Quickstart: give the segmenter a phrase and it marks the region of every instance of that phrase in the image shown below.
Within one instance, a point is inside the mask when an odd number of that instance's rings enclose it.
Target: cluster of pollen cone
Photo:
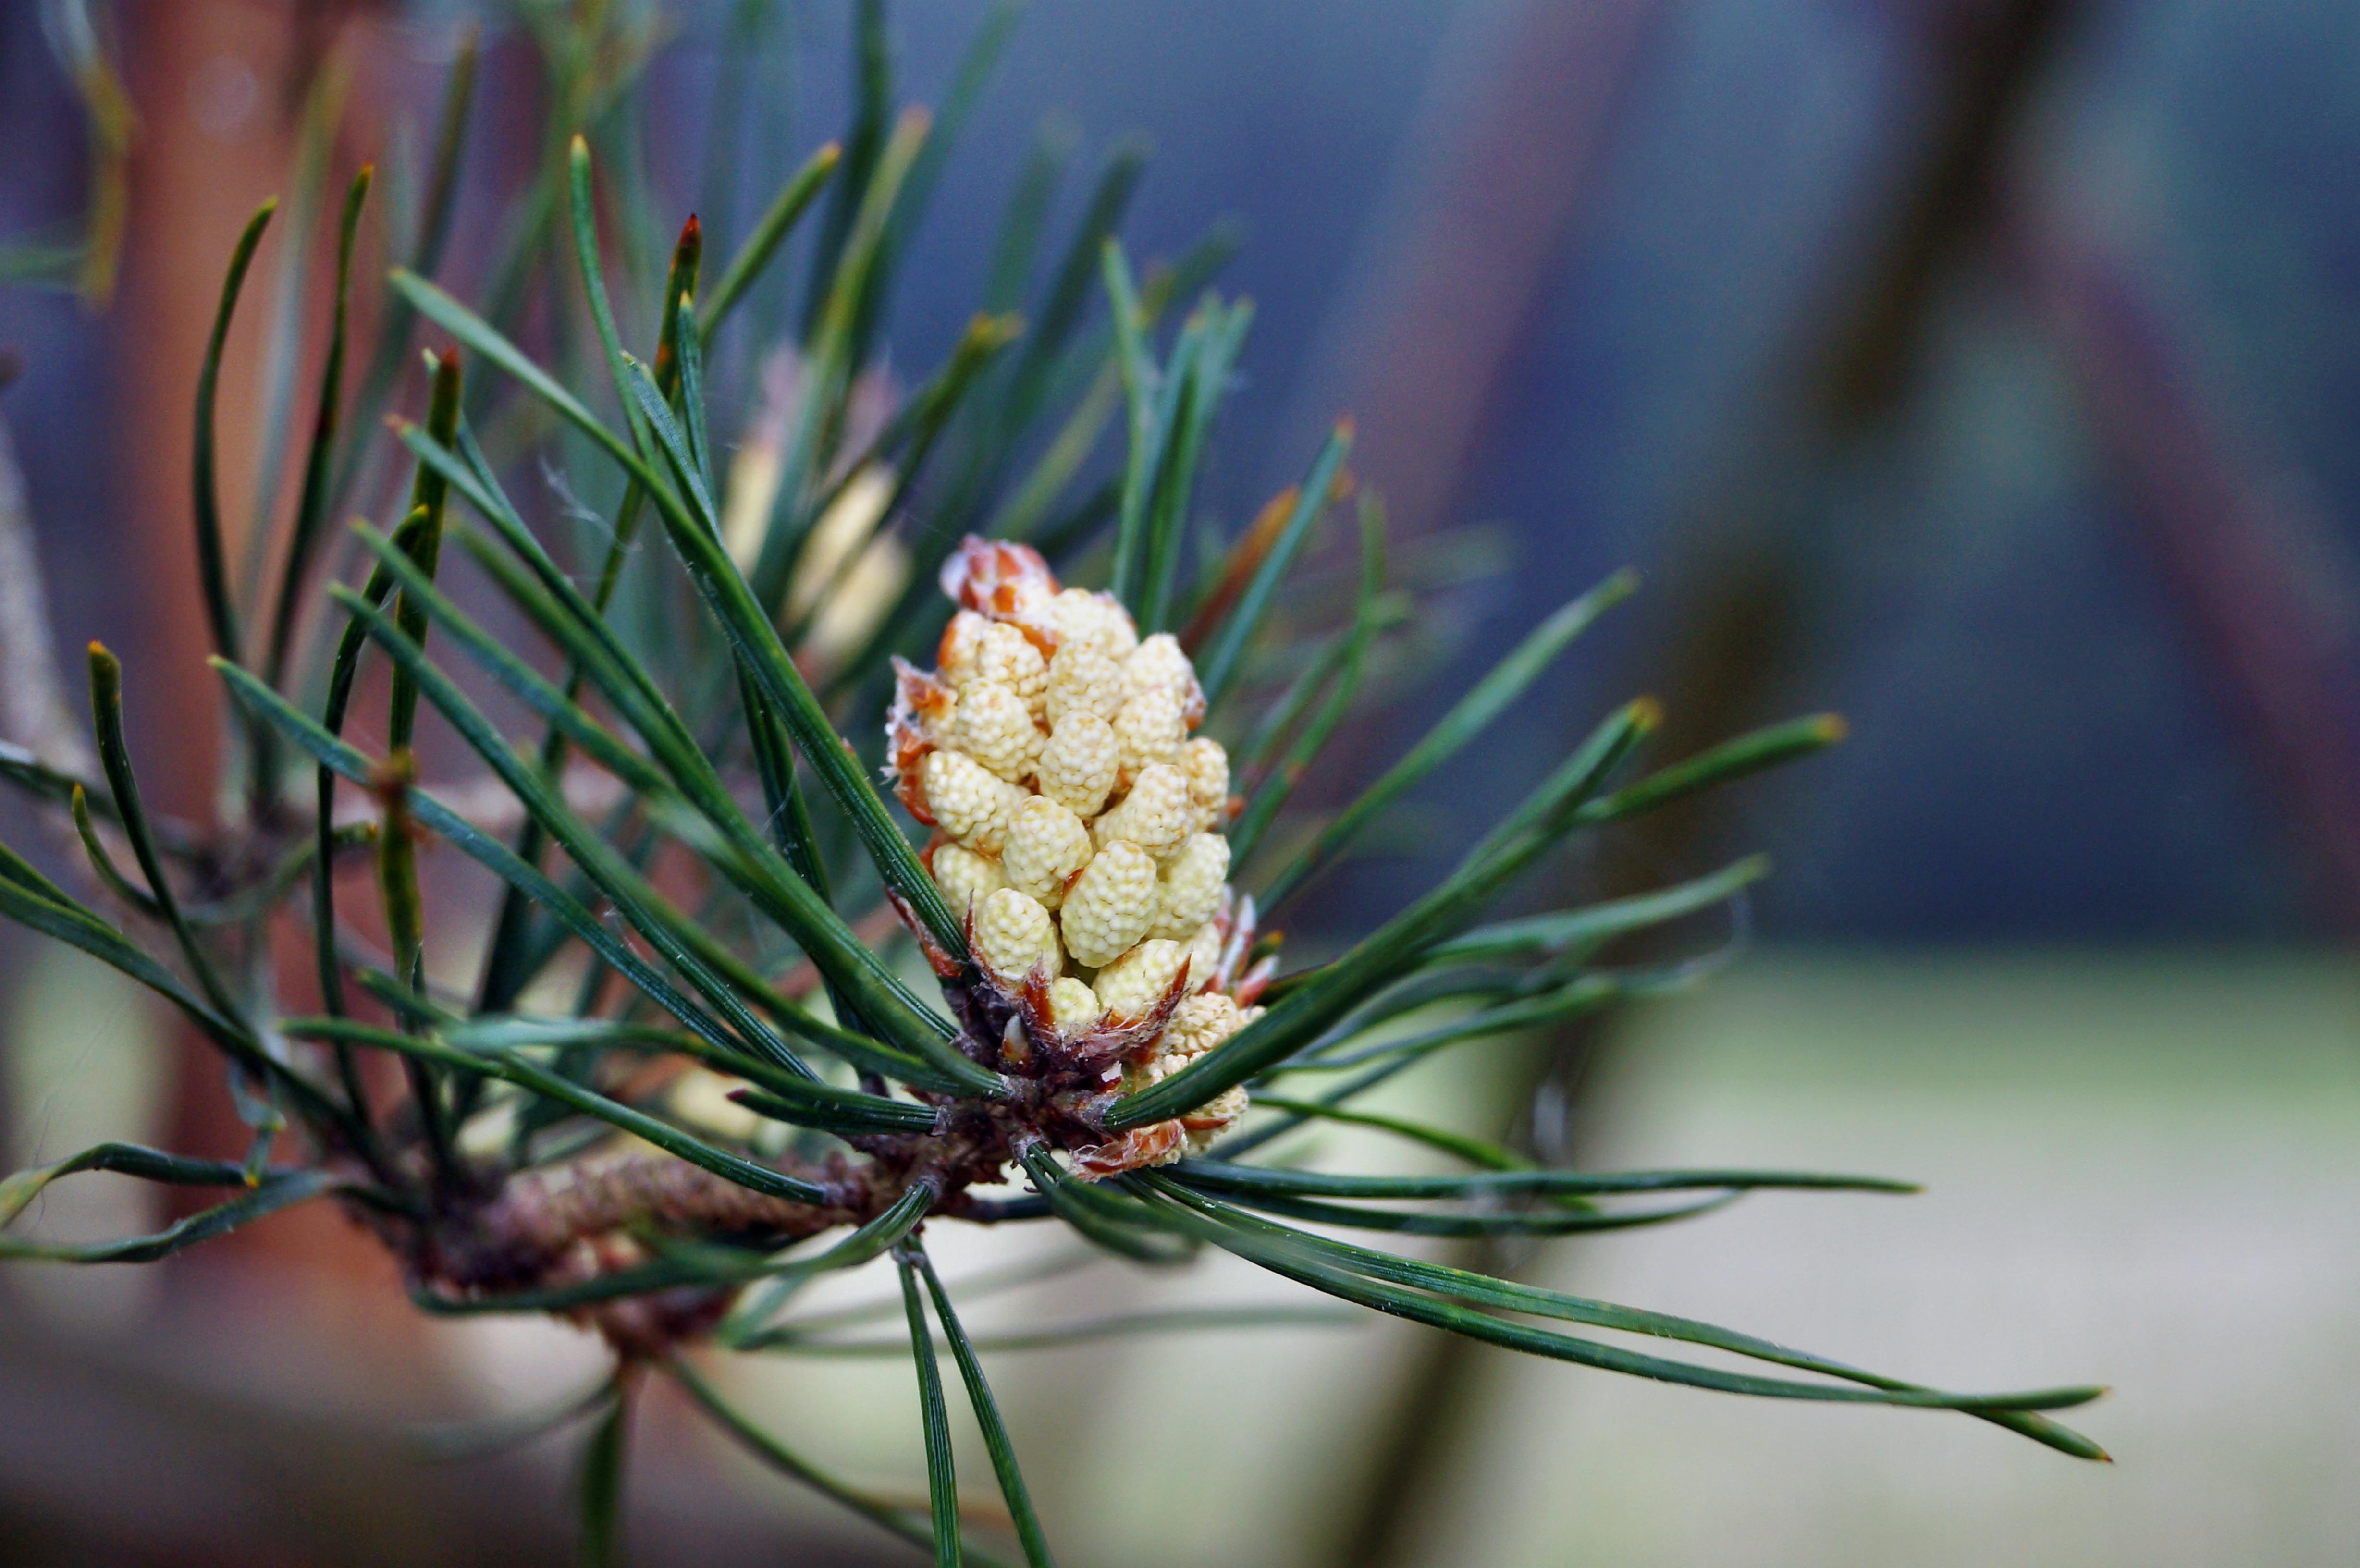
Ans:
[[[1170,633],[1141,637],[1130,615],[1112,595],[1060,586],[1041,557],[1027,547],[967,539],[943,570],[943,589],[959,604],[931,672],[899,662],[888,771],[901,801],[935,834],[923,855],[954,913],[964,913],[972,953],[989,982],[1015,1005],[1034,1041],[1063,1061],[1103,1061],[1106,1082],[1129,1091],[1155,1082],[1216,1047],[1261,1012],[1251,1004],[1265,975],[1240,973],[1253,938],[1251,907],[1229,887],[1229,847],[1222,831],[1232,811],[1228,757],[1217,741],[1194,735],[1206,702],[1189,658]],[[1245,1111],[1245,1091],[1234,1088],[1182,1118],[1136,1131],[1081,1159],[1094,1173],[1168,1160],[1207,1143]]]

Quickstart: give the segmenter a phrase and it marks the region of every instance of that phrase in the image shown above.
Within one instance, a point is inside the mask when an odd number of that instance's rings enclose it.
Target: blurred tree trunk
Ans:
[[[194,393],[228,258],[240,231],[265,197],[279,195],[283,204],[246,279],[224,356],[216,424],[219,483],[234,582],[252,506],[262,419],[260,388],[279,256],[287,244],[310,243],[301,358],[290,407],[289,448],[300,464],[314,398],[333,276],[318,256],[333,240],[333,200],[324,201],[321,233],[294,234],[285,207],[304,93],[338,38],[347,6],[263,4],[254,0],[143,0],[122,12],[123,65],[141,125],[133,154],[131,214],[113,332],[124,451],[136,454],[125,477],[124,593],[139,597],[140,640],[124,654],[128,725],[146,797],[156,808],[201,823],[215,821],[225,716],[221,685],[203,661],[211,650],[198,585],[191,495]],[[310,1205],[217,1243],[193,1266],[300,1269],[328,1292],[355,1333],[415,1342],[416,1331],[384,1252],[330,1205]],[[190,1029],[176,1030],[173,1093],[162,1142],[191,1155],[242,1159],[250,1135],[233,1106],[220,1054]],[[333,193],[381,139],[382,120],[366,117],[376,95],[356,90],[325,189]],[[181,1213],[213,1201],[199,1189],[172,1192]],[[372,50],[352,49],[365,71]]]

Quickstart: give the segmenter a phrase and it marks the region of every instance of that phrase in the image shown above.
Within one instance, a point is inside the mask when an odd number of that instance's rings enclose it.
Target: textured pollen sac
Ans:
[[[1187,781],[1190,804],[1196,810],[1198,829],[1216,833],[1225,824],[1229,785],[1229,761],[1225,749],[1217,742],[1204,736],[1188,740],[1182,749],[1179,766]]]
[[[1037,762],[1040,792],[1084,817],[1098,813],[1114,787],[1119,770],[1120,746],[1113,731],[1105,721],[1087,713],[1069,713],[1057,723]]]
[[[1167,1022],[1162,1052],[1139,1076],[1142,1083],[1153,1083],[1181,1071],[1229,1040],[1267,1009],[1239,1007],[1231,997],[1217,992],[1189,996],[1177,1005]],[[1205,1111],[1201,1109],[1189,1116],[1201,1117]],[[1218,1099],[1207,1103],[1207,1107],[1220,1104]]]
[[[1032,775],[1045,739],[1034,723],[1025,700],[1013,689],[996,681],[976,679],[960,688],[947,726],[947,746],[968,756],[1000,779],[1013,782]]]
[[[1161,1002],[1190,953],[1187,948],[1175,942],[1151,939],[1137,945],[1100,970],[1093,987],[1110,1018],[1142,1018]]]
[[[1167,689],[1179,698],[1186,726],[1192,728],[1202,720],[1206,702],[1190,659],[1171,633],[1157,633],[1142,641],[1123,662],[1126,694],[1134,695],[1153,689]]]
[[[985,898],[973,915],[974,947],[984,964],[1004,980],[1016,982],[1043,964],[1054,977],[1062,968],[1062,951],[1051,914],[1039,901],[1011,888],[1001,887]]]
[[[978,638],[972,658],[964,667],[963,676],[945,674],[962,693],[973,682],[988,682],[1008,688],[1022,700],[1029,714],[1036,719],[1043,715],[1047,683],[1047,664],[1040,650],[1022,630],[1006,623],[989,623]]]
[[[1033,624],[1047,634],[1061,650],[1071,643],[1094,643],[1117,662],[1126,659],[1141,641],[1129,615],[1113,595],[1068,587],[1052,595]]]
[[[1126,699],[1109,722],[1117,740],[1121,778],[1135,777],[1139,771],[1153,764],[1177,764],[1186,737],[1184,695],[1167,685],[1156,685],[1136,691]]]
[[[887,775],[913,817],[937,830],[925,862],[952,908],[965,918],[982,981],[1017,1009],[1000,1049],[1018,1072],[1030,1060],[1022,1030],[1063,1071],[1091,1067],[1132,1091],[1186,1069],[1251,1023],[1274,961],[1246,966],[1256,939],[1253,903],[1229,887],[1230,768],[1222,746],[1192,734],[1205,719],[1206,697],[1185,648],[1167,631],[1144,637],[1113,595],[1063,586],[1030,547],[967,539],[944,565],[940,583],[959,606],[940,639],[931,672],[897,660]],[[1207,1147],[1247,1109],[1246,1091],[1233,1087],[1185,1114],[1071,1152],[1078,1172],[1091,1179],[1168,1161]]]
[[[964,915],[969,908],[1006,884],[999,863],[953,842],[936,846],[930,860],[933,876],[954,915]]]
[[[1066,883],[1088,864],[1094,854],[1090,834],[1078,815],[1052,799],[1038,795],[1028,798],[1013,813],[1006,836],[1000,870],[1007,884],[1054,909],[1065,902]]]
[[[1188,838],[1196,822],[1185,779],[1175,767],[1157,763],[1142,769],[1121,804],[1098,819],[1092,833],[1100,846],[1118,839],[1132,842],[1161,861],[1178,852]]]
[[[945,834],[967,847],[986,854],[996,854],[1000,848],[1009,821],[1027,792],[992,774],[971,758],[957,751],[936,749],[926,754],[921,766],[920,781],[926,806]]]
[[[1169,1072],[1219,1045],[1242,1027],[1241,1009],[1226,995],[1214,993],[1191,996],[1179,1003],[1167,1025],[1162,1062]]]
[[[1092,638],[1072,638],[1060,647],[1047,667],[1045,716],[1053,729],[1068,713],[1085,713],[1110,720],[1128,695],[1124,665],[1109,653],[1101,641]]]
[[[1065,975],[1055,980],[1049,988],[1049,1011],[1057,1029],[1066,1033],[1077,1033],[1096,1024],[1106,1012],[1093,989],[1078,979]]]
[[[1226,944],[1221,926],[1209,920],[1196,931],[1189,942],[1191,959],[1189,985],[1193,989],[1227,985],[1227,978],[1222,973],[1222,961]]]
[[[955,688],[973,677],[975,663],[984,632],[992,624],[987,617],[972,610],[961,609],[954,615],[938,642],[936,653],[937,673],[943,681]]]
[[[1220,905],[1231,854],[1227,840],[1218,834],[1202,833],[1190,834],[1164,870],[1158,916],[1150,930],[1150,935],[1187,942],[1209,921]]]
[[[1098,968],[1111,963],[1143,938],[1159,908],[1160,886],[1156,865],[1144,849],[1120,839],[1100,848],[1069,889],[1059,919],[1069,953],[1084,967]]]
[[[1191,1154],[1201,1154],[1209,1150],[1222,1134],[1245,1114],[1251,1104],[1248,1091],[1241,1085],[1235,1085],[1179,1118],[1179,1124],[1185,1133],[1185,1152]]]

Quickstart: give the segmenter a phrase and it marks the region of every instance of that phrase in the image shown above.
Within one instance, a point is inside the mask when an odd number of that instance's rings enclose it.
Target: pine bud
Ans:
[[[935,672],[898,665],[888,774],[914,816],[939,830],[927,864],[949,901],[968,920],[976,960],[1007,1002],[1044,975],[1048,993],[1032,992],[1028,1017],[1068,1041],[1116,1025],[1127,1083],[1136,1089],[1180,1070],[1260,1014],[1226,995],[1223,960],[1234,940],[1229,913],[1229,757],[1218,742],[1189,737],[1205,714],[1205,696],[1186,652],[1169,632],[1144,637],[1113,595],[1060,586],[1040,554],[1027,547],[968,538],[945,565],[940,581],[959,607],[940,640]],[[1078,1170],[1094,1178],[1175,1160],[1241,1114],[1245,1094],[1238,1090],[1184,1118],[1164,1121],[1076,1154]],[[1152,1036],[1138,1029],[1169,997],[1176,1010]]]

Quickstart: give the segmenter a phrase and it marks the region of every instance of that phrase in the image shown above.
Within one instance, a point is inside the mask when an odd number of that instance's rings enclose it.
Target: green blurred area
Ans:
[[[2344,1392],[2360,1366],[2360,969],[2345,957],[2191,951],[2120,956],[2060,953],[1872,957],[1838,952],[1759,955],[1692,998],[1633,1016],[1601,1067],[1581,1160],[1608,1167],[1719,1160],[1863,1168],[1926,1182],[1911,1199],[1762,1196],[1710,1221],[1566,1248],[1535,1263],[1533,1280],[1710,1319],[1742,1318],[1766,1336],[1940,1383],[2097,1378],[2116,1391],[2079,1422],[2114,1454],[2114,1467],[2060,1465],[1973,1422],[1734,1401],[1483,1357],[1484,1431],[1449,1455],[1416,1561],[1508,1564],[2338,1564],[2360,1557],[2360,1421]]]
[[[1628,1013],[1605,1044],[1571,1129],[1573,1162],[1596,1170],[1710,1163],[1852,1170],[1923,1181],[1922,1195],[1763,1194],[1690,1225],[1557,1243],[1506,1261],[1526,1281],[1753,1328],[1773,1339],[1950,1386],[2013,1387],[2096,1377],[2116,1390],[2080,1420],[2118,1463],[2080,1466],[1950,1415],[1744,1401],[1475,1351],[1420,1447],[1402,1529],[1374,1559],[1350,1552],[1377,1460],[1429,1340],[1396,1323],[1116,1340],[991,1358],[994,1376],[1065,1563],[1086,1564],[1400,1563],[1516,1565],[2345,1563],[2360,1553],[2360,1418],[2346,1397],[2360,1350],[2360,967],[2341,955],[2255,952],[1892,953],[1759,952],[1691,996]],[[595,1375],[595,1346],[553,1324],[442,1325],[431,1343],[440,1389],[370,1388],[318,1333],[265,1332],[268,1348],[224,1346],[199,1298],[169,1291],[126,1319],[19,1286],[8,1310],[101,1363],[208,1334],[228,1362],[177,1375],[185,1386],[215,1387],[246,1357],[276,1366],[220,1417],[230,1437],[269,1430],[297,1406],[366,1435],[390,1492],[416,1485],[417,1460],[394,1439],[410,1418],[537,1407]],[[748,1408],[786,1425],[828,1410],[810,1457],[889,1491],[923,1486],[906,1360],[743,1362],[730,1374]],[[1169,1275],[1098,1265],[975,1306],[978,1335],[1143,1309],[1317,1300],[1226,1258]],[[642,1449],[654,1493],[717,1466],[732,1509],[860,1562],[901,1557],[659,1414]],[[1404,1081],[1388,1105],[1468,1128],[1497,1124],[1499,1083],[1469,1072]],[[945,1223],[932,1244],[953,1280],[1065,1238],[994,1237]],[[56,1110],[76,1053],[19,1036],[17,1105]],[[0,1517],[26,1517],[41,1474],[10,1458],[38,1437],[0,1420]],[[1317,1164],[1349,1170],[1399,1158],[1371,1134],[1344,1130],[1312,1147]],[[872,1269],[814,1292],[814,1307],[890,1293]],[[238,1440],[193,1468],[205,1485],[236,1477]],[[553,1451],[506,1484],[547,1492],[559,1483]],[[76,1134],[117,1129],[76,1089]],[[989,1476],[961,1411],[962,1474]]]

